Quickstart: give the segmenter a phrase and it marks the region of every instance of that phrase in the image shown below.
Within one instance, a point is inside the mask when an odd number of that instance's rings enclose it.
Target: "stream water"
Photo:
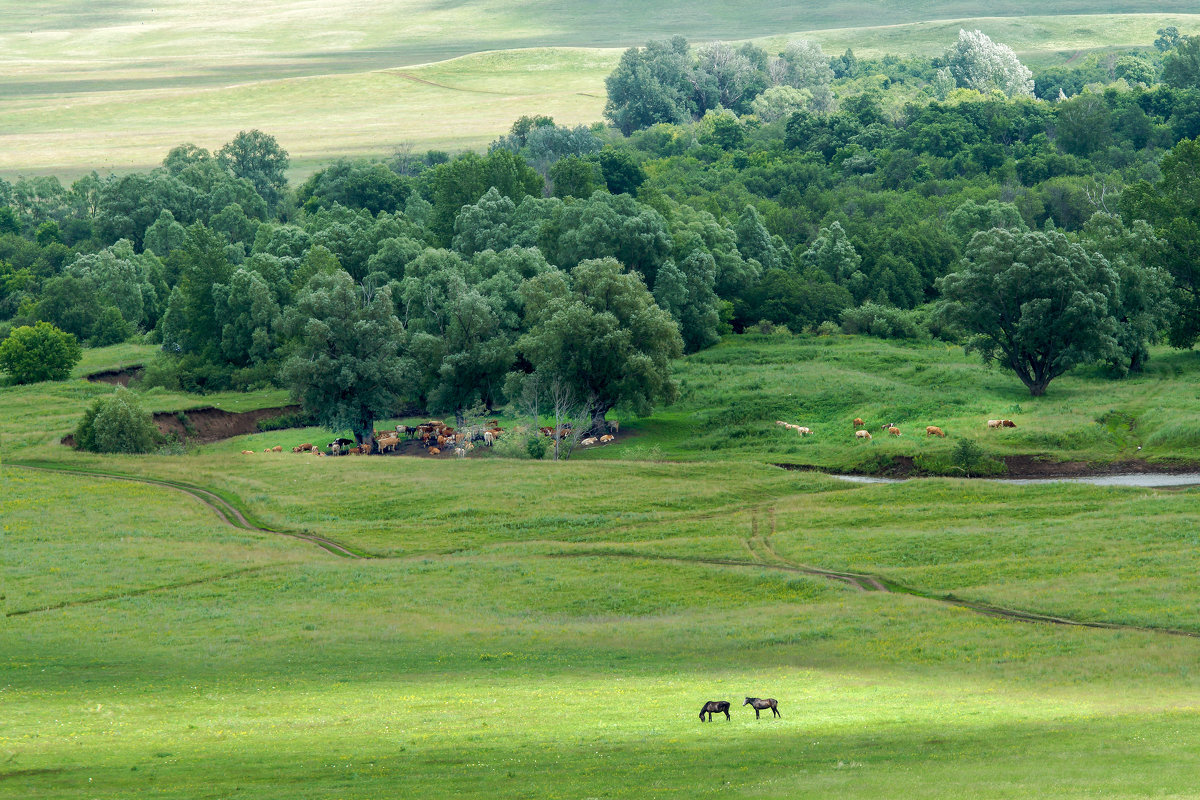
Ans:
[[[1072,477],[1012,479],[1006,478],[993,478],[983,479],[1012,484],[1079,483],[1102,486],[1127,486],[1152,488],[1193,486],[1200,485],[1200,473],[1160,474],[1135,473],[1130,474]],[[830,477],[854,483],[871,484],[881,484],[898,483],[919,479],[906,479],[865,476],[829,474]]]

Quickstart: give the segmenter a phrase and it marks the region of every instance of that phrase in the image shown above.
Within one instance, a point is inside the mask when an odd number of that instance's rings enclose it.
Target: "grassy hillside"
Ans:
[[[0,150],[0,176],[54,172],[68,178],[85,172],[145,168],[158,163],[169,148],[184,141],[217,148],[243,129],[258,127],[273,133],[292,155],[297,178],[338,155],[388,155],[401,144],[454,150],[483,147],[522,114],[545,113],[564,123],[589,123],[602,118],[605,78],[623,47],[679,32],[694,39],[753,38],[772,48],[797,35],[817,39],[832,53],[852,46],[859,55],[942,53],[962,27],[978,28],[1016,48],[1028,62],[1063,63],[1082,49],[1148,47],[1157,28],[1171,24],[1185,31],[1200,28],[1200,17],[1189,4],[1151,4],[1134,0],[1116,6],[1079,0],[1055,10],[1076,16],[1038,16],[1042,8],[1024,0],[993,4],[982,18],[978,6],[959,2],[854,4],[819,2],[800,5],[657,3],[651,18],[642,4],[479,0],[453,4],[399,0],[371,5],[278,3],[254,16],[233,12],[227,0],[198,3],[113,3],[98,7],[69,1],[34,6],[0,1],[0,111],[5,117],[5,147]]]

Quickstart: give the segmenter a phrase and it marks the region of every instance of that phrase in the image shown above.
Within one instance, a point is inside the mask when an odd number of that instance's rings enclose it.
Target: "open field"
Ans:
[[[418,797],[839,797],[1189,796],[1200,764],[1200,637],[1027,623],[989,617],[934,599],[941,596],[1089,622],[1200,633],[1196,491],[1014,485],[941,479],[886,486],[856,486],[763,463],[796,451],[761,414],[776,395],[788,419],[804,412],[834,422],[855,406],[868,415],[945,412],[953,436],[998,402],[1022,405],[1021,447],[1044,420],[1082,429],[1100,405],[1137,411],[1151,432],[1157,412],[1182,422],[1195,401],[1194,354],[1156,353],[1147,377],[1113,384],[1085,372],[1056,381],[1047,398],[1030,405],[1013,381],[939,345],[897,346],[866,337],[741,337],[680,362],[685,400],[648,420],[625,420],[621,444],[561,464],[497,459],[318,458],[236,451],[329,436],[315,428],[238,437],[177,456],[102,457],[69,451],[54,443],[101,387],[81,381],[0,388],[0,427],[7,466],[0,467],[0,698],[0,798],[247,797],[261,798]],[[168,487],[24,469],[13,460],[173,481],[213,490],[263,526],[328,536],[368,558],[341,558],[309,542],[230,527],[194,498]],[[277,392],[197,398],[154,391],[144,401],[158,410],[210,403],[248,409],[282,402]],[[154,348],[126,345],[87,352],[77,375],[146,361]],[[799,570],[808,567],[880,576],[893,591],[868,591]],[[779,698],[782,718],[757,720],[737,703],[748,693]],[[733,720],[701,724],[696,712],[706,699],[733,700]],[[695,431],[725,425],[727,450],[698,448]],[[816,459],[839,459],[840,443],[811,438]],[[918,392],[940,394],[942,406],[918,405]],[[1102,438],[1085,445],[1103,454],[1116,445]],[[879,447],[946,445],[905,439]]]
[[[814,37],[830,52],[937,54],[953,41],[959,27],[980,28],[1033,63],[1062,63],[1083,49],[1147,47],[1163,24],[1200,30],[1200,17],[1190,4],[1065,3],[1062,16],[1036,16],[1041,7],[1029,2],[993,3],[986,18],[966,3],[878,3],[868,14],[861,4],[822,2],[803,5],[656,4],[653,21],[627,3],[598,5],[575,2],[474,3],[446,4],[393,0],[361,13],[359,3],[281,4],[250,17],[231,13],[225,0],[199,3],[114,4],[83,13],[78,2],[60,2],[34,11],[0,2],[0,66],[0,110],[6,122],[0,136],[0,175],[55,173],[67,179],[95,169],[102,173],[154,166],[172,146],[186,141],[216,149],[241,130],[256,127],[271,132],[292,155],[296,179],[338,156],[387,156],[402,144],[455,151],[486,146],[522,114],[545,113],[568,125],[601,120],[604,102],[604,78],[617,62],[621,47],[680,32],[693,38],[754,39],[773,49],[791,37]],[[868,17],[876,26],[857,26]]]
[[[230,796],[325,798],[354,796],[637,797],[647,796],[872,797],[899,791],[925,797],[1188,796],[1194,784],[1200,728],[1196,638],[1006,622],[903,594],[856,591],[842,584],[773,567],[787,560],[871,568],[932,587],[1117,621],[1197,626],[1194,493],[1001,487],[943,481],[916,486],[850,488],[820,477],[730,464],[548,464],[361,459],[247,461],[208,457],[103,459],[104,468],[181,475],[235,489],[253,512],[366,542],[391,557],[348,561],[306,543],[222,528],[208,510],[170,489],[1,467],[4,589],[0,673],[6,715],[0,725],[0,797],[86,798]],[[783,718],[757,721],[737,705],[746,693],[778,697]],[[734,700],[733,722],[699,723],[698,705],[713,697]],[[932,508],[953,508],[960,518],[940,524]],[[741,560],[744,566],[704,563],[715,556]]]

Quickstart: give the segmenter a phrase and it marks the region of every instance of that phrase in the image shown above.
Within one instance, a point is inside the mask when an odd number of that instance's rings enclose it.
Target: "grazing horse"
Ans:
[[[773,698],[758,698],[746,697],[743,705],[750,705],[754,708],[757,720],[761,710],[771,709],[775,717],[780,717],[777,707],[777,701]]]
[[[707,701],[702,708],[699,716],[701,721],[705,721],[705,713],[709,715],[707,721],[712,721],[712,713],[725,713],[727,720],[731,719],[729,711],[730,705],[729,701]]]

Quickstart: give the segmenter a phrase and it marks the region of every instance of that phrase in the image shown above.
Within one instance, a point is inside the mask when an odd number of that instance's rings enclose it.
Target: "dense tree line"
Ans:
[[[1032,75],[1008,48],[966,30],[938,59],[828,57],[812,42],[792,42],[776,54],[721,42],[693,47],[680,38],[628,50],[608,82],[610,126],[564,127],[545,117],[523,117],[485,153],[400,152],[389,161],[345,160],[328,165],[294,188],[287,183],[288,155],[270,135],[245,131],[215,153],[187,144],[171,150],[157,169],[120,176],[87,175],[67,187],[49,176],[0,183],[0,333],[44,321],[92,345],[140,336],[163,345],[146,381],[194,391],[288,383],[331,425],[367,434],[374,416],[406,406],[461,416],[476,405],[491,408],[534,386],[568,383],[596,422],[615,405],[645,410],[674,396],[668,361],[761,322],[797,330],[833,324],[898,336],[917,329],[960,340],[1012,367],[1036,391],[1069,364],[1102,360],[1121,373],[1142,368],[1149,344],[1169,326],[1171,343],[1189,347],[1200,333],[1200,281],[1196,274],[1200,101],[1199,41],[1165,28],[1152,50],[1092,55],[1075,65]],[[1088,296],[1087,341],[1017,351],[974,298],[1010,280],[1018,310],[1037,307],[1043,320],[1082,312],[1073,296]],[[1056,280],[1014,280],[1021,252],[1043,265],[1065,265]]]

